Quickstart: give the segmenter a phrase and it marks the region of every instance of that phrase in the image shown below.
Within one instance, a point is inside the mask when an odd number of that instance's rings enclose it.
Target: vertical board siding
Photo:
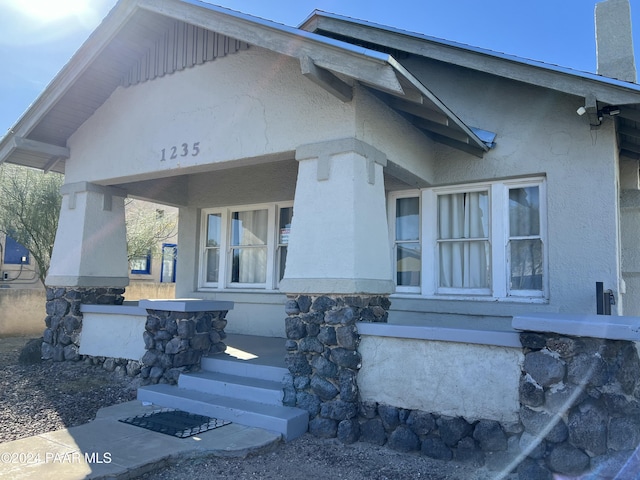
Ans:
[[[124,77],[122,84],[125,87],[141,83],[197,65],[249,48],[248,44],[205,29],[181,22],[175,22],[155,43],[146,50]]]

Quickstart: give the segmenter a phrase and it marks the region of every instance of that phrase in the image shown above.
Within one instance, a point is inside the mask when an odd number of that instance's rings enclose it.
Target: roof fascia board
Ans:
[[[86,70],[125,23],[127,19],[135,13],[135,3],[128,1],[123,1],[118,3],[101,24],[89,37],[79,50],[78,50],[33,103],[28,108],[14,125],[0,141],[0,164],[7,158],[6,149],[7,143],[12,136],[26,137],[36,125],[50,110],[68,90],[82,73]]]
[[[593,93],[600,101],[611,104],[629,104],[640,103],[640,85],[625,82],[605,77],[508,55],[414,33],[323,12],[314,12],[313,16],[306,20],[300,27],[306,30],[311,28],[325,30],[345,36],[349,36],[380,45],[475,70],[583,97]]]
[[[315,34],[200,2],[191,0],[139,0],[138,4],[140,8],[178,19],[199,27],[214,31],[247,43],[273,51],[299,60],[306,57],[311,58],[316,66],[360,80],[397,94],[404,93],[393,68],[388,63],[388,55]],[[336,55],[340,56],[340,61],[336,61]],[[189,6],[198,8],[184,8]]]
[[[489,149],[487,145],[461,120],[443,103],[428,89],[421,83],[400,64],[392,57],[390,57],[390,62],[402,77],[406,80],[425,97],[449,117],[449,120],[453,122],[468,138],[471,145],[482,151],[488,151]]]

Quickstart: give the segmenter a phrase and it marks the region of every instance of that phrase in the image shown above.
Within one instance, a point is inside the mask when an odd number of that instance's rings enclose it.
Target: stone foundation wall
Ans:
[[[306,409],[310,414],[309,431],[316,435],[328,437],[350,437],[357,426],[359,392],[357,382],[357,374],[362,362],[358,349],[360,339],[355,322],[387,322],[390,300],[385,296],[318,296],[300,295],[288,299],[286,304],[287,364],[290,374],[285,380],[284,404]]]
[[[184,312],[149,310],[143,338],[147,351],[142,359],[142,367],[140,372],[144,384],[168,383],[175,385],[181,372],[197,370],[200,366],[200,360],[203,355],[221,353],[225,351],[226,346],[223,341],[226,337],[225,329],[227,322],[225,318],[227,311],[204,312]]]
[[[487,465],[494,470],[500,470],[506,467],[517,453],[519,435],[522,431],[522,426],[518,423],[504,424],[490,420],[482,420],[470,422],[461,417],[448,417],[417,410],[410,410],[382,404],[364,402],[359,405],[357,428],[348,436],[341,436],[339,431],[338,439],[346,443],[360,441],[388,447],[401,452],[416,452],[434,459],[459,461],[479,466]]]
[[[82,314],[80,310],[80,304],[121,305],[124,299],[124,288],[76,288],[52,287],[46,289],[46,315],[45,322],[46,328],[43,334],[42,358],[46,360],[61,361],[78,361],[82,358],[79,352],[79,339],[82,326]]]
[[[520,397],[522,406],[520,415],[524,430],[519,442],[526,457],[519,468],[523,478],[551,478],[551,473],[572,476],[577,476],[586,472],[599,472],[599,478],[613,477],[633,455],[640,442],[640,362],[635,342],[566,336],[556,334],[527,332],[521,334],[521,342],[525,351]]]
[[[309,411],[309,432],[317,436],[338,439],[345,444],[360,441],[389,447],[402,452],[417,452],[436,459],[463,461],[504,473],[516,471],[520,480],[550,480],[559,476],[574,477],[597,472],[598,478],[614,478],[631,458],[640,459],[635,452],[640,444],[640,361],[635,343],[631,341],[607,340],[546,333],[525,332],[521,334],[524,359],[519,390],[520,408],[519,421],[507,424],[485,419],[471,421],[461,417],[453,418],[422,411],[360,401],[357,378],[361,363],[357,322],[386,322],[390,301],[384,296],[314,296],[300,295],[289,299],[286,305],[287,363],[290,374],[285,380],[285,404]]]

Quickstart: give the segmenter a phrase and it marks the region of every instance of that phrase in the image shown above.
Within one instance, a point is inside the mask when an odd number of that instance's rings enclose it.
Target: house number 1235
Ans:
[[[195,157],[199,154],[200,150],[199,146],[200,142],[195,142],[190,145],[186,143],[183,143],[179,146],[173,146],[167,149],[163,148],[161,151],[161,157],[160,161],[165,161],[168,159],[172,160],[181,157],[191,156]]]

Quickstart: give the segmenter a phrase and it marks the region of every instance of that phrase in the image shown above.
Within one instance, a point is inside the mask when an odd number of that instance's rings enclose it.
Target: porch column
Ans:
[[[79,340],[82,324],[81,304],[122,304],[124,287],[129,284],[124,205],[125,193],[119,189],[101,186],[85,182],[64,185],[61,190],[62,203],[57,231],[50,266],[47,277],[46,328],[43,336],[42,355],[44,359],[79,361]]]
[[[279,290],[290,293],[343,294],[365,293],[372,294],[390,294],[395,290],[392,277],[383,174],[383,169],[387,161],[385,154],[354,137],[300,146],[295,153],[299,164],[294,205],[294,213],[288,247],[286,271]]]
[[[286,306],[287,364],[290,374],[285,382],[285,405],[296,406],[309,412],[309,431],[319,437],[337,437],[346,444],[357,441],[360,435],[357,415],[359,408],[359,394],[357,376],[360,365],[358,322],[386,322],[390,304],[388,295],[394,291],[392,276],[383,174],[386,158],[382,152],[354,137],[298,147],[296,154],[299,165],[292,224],[288,247],[286,271],[279,289],[289,294]]]
[[[51,262],[46,281],[48,286],[69,287],[124,287],[129,284],[124,204],[125,193],[118,188],[100,186],[86,182],[63,185],[61,192],[63,198]]]

